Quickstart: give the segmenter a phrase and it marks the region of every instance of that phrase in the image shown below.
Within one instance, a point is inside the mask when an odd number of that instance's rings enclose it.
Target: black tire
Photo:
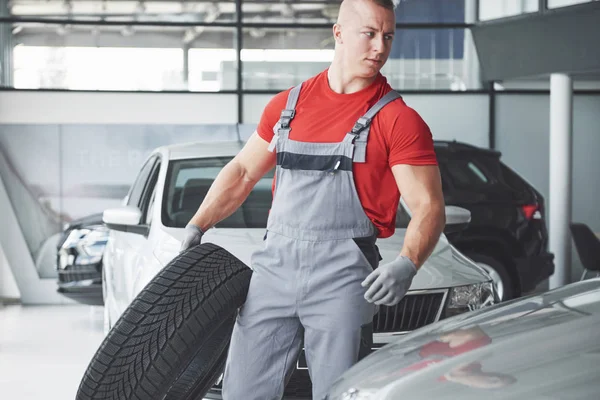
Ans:
[[[101,399],[138,400],[170,399],[187,400],[202,398],[218,378],[223,369],[232,329],[238,308],[245,302],[252,272],[246,265],[222,248],[213,244],[201,244],[179,255],[154,277],[125,311],[108,334],[92,359],[78,389],[76,400],[96,400]]]
[[[508,270],[504,263],[495,257],[474,252],[470,251],[464,253],[465,255],[477,263],[483,263],[492,268],[497,272],[502,281],[504,293],[501,301],[506,301],[519,296],[519,289],[517,283]]]

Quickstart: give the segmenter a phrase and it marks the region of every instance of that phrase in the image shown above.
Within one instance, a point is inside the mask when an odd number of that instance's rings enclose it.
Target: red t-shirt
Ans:
[[[367,144],[366,163],[354,163],[353,168],[355,184],[361,203],[367,215],[379,230],[379,237],[383,238],[391,236],[395,230],[395,221],[400,194],[390,167],[399,164],[422,165],[437,165],[430,129],[417,112],[407,106],[401,98],[383,107],[372,121]],[[381,98],[392,89],[384,76],[380,74],[371,85],[357,92],[349,94],[339,94],[330,89],[326,70],[303,83],[296,109],[296,114],[291,123],[290,139],[306,142],[341,142],[362,115]],[[286,105],[290,89],[276,95],[266,106],[257,129],[258,135],[266,141],[272,141],[273,129]]]

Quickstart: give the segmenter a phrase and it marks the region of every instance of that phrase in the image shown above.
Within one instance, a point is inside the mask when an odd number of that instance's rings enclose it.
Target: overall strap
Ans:
[[[392,90],[384,96],[366,112],[366,114],[359,118],[350,132],[346,136],[344,140],[354,143],[354,149],[353,162],[362,163],[366,162],[366,151],[367,141],[372,120],[379,111],[387,104],[401,97],[396,91]]]
[[[287,139],[288,136],[291,129],[290,124],[295,115],[295,108],[298,100],[302,85],[302,83],[290,90],[287,100],[286,108],[281,113],[279,120],[273,129],[274,135],[269,145],[268,150],[272,153],[276,147],[277,142],[280,138]]]

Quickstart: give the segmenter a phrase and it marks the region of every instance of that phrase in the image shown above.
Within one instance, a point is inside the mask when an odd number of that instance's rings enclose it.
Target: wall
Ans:
[[[402,95],[408,105],[418,111],[429,126],[435,139],[440,140],[457,140],[488,148],[489,142],[489,103],[487,94],[414,94]],[[262,110],[271,98],[271,95],[245,95],[244,100],[244,121],[250,124],[257,124],[260,118]]]
[[[549,203],[549,94],[497,94],[496,136],[498,149],[503,153],[502,160],[522,175],[538,189]],[[600,95],[581,94],[574,96],[572,176],[573,181],[572,220],[578,222],[585,222],[596,232],[600,232],[600,213],[597,199],[600,192],[600,156]],[[581,273],[581,264],[574,248],[572,249],[573,263],[572,279],[578,279]]]
[[[236,95],[204,93],[158,93],[150,95],[146,93],[69,92],[47,91],[43,92],[29,91],[0,91],[0,124],[148,124],[221,124],[237,122],[237,102]]]
[[[20,297],[20,293],[14,277],[7,260],[1,245],[0,246],[0,305],[2,301],[1,299],[17,299]]]

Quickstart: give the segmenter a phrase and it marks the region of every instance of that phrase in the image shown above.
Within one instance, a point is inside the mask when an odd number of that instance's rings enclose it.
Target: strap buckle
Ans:
[[[294,118],[295,114],[295,110],[293,109],[285,109],[281,111],[280,121],[280,125],[282,129],[287,129],[290,127],[290,123],[293,118]]]
[[[357,136],[366,128],[370,125],[371,121],[371,119],[366,117],[360,117],[352,129],[351,133]]]

